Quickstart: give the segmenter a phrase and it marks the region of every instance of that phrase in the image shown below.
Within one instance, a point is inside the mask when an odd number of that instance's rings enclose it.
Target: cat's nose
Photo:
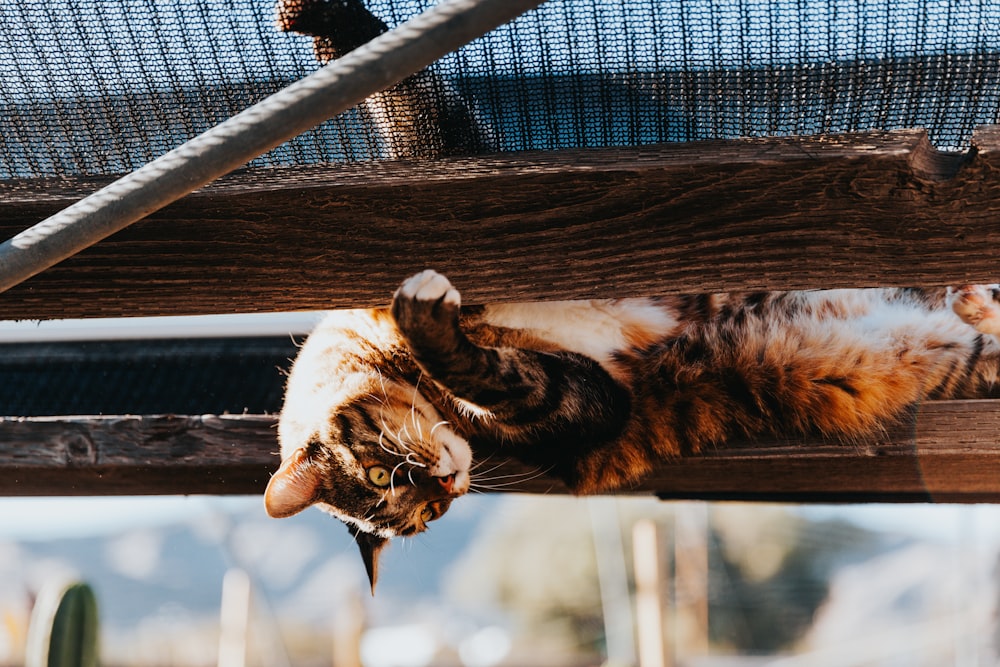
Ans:
[[[447,494],[452,494],[455,481],[455,474],[450,474],[445,476],[439,477],[436,478],[441,485],[444,489]]]

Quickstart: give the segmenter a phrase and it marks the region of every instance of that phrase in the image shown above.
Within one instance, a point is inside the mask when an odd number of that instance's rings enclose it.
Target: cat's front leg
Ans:
[[[392,314],[400,331],[407,340],[412,350],[422,364],[424,360],[433,363],[436,356],[452,357],[461,351],[468,352],[465,343],[471,345],[459,328],[459,317],[461,302],[459,293],[446,277],[432,270],[426,270],[405,281],[393,296]]]
[[[559,359],[553,356],[549,373],[544,372],[535,352],[506,348],[482,348],[473,343],[460,328],[459,321],[461,299],[459,293],[444,276],[428,269],[406,280],[393,296],[392,315],[413,356],[423,370],[458,399],[490,412],[495,416],[514,413],[540,389],[548,384],[547,375],[562,373]]]
[[[576,464],[585,453],[610,442],[617,437],[628,418],[631,401],[629,393],[594,360],[579,354],[564,351],[548,352],[510,347],[481,347],[473,343],[459,327],[460,296],[447,279],[432,271],[425,271],[407,280],[394,295],[392,313],[398,327],[416,361],[433,380],[462,402],[480,408],[484,414],[484,427],[492,430],[502,442],[526,444],[551,451],[538,451],[536,459],[554,467],[571,486],[578,477]]]

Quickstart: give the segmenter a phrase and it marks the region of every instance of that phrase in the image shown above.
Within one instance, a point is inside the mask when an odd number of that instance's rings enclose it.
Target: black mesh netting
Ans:
[[[673,141],[923,127],[940,149],[965,149],[975,125],[997,122],[1000,97],[1000,3],[970,0],[799,0],[771,2],[760,0],[551,0],[542,7],[437,63],[432,72],[471,109],[485,135],[473,152],[631,145]],[[318,67],[310,38],[277,30],[273,0],[76,0],[68,4],[39,0],[0,0],[0,178],[123,173],[138,167]],[[259,166],[386,158],[387,140],[364,113],[354,111],[337,118],[256,160]],[[391,27],[428,7],[431,0],[369,0],[366,8]]]
[[[284,373],[298,349],[291,337],[263,338],[73,342],[63,343],[24,343],[0,345],[0,415],[31,416],[69,414],[147,414],[256,413],[277,412],[281,407]]]

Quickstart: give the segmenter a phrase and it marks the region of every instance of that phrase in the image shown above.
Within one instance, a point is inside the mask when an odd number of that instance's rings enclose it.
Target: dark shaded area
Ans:
[[[0,416],[33,416],[87,414],[174,414],[273,413],[280,410],[284,385],[284,374],[298,350],[290,337],[272,338],[191,339],[34,344],[30,343],[0,345]]]

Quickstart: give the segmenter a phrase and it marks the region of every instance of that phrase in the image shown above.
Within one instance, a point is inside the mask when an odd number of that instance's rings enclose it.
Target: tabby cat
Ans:
[[[389,309],[334,312],[309,336],[291,371],[278,430],[283,461],[268,485],[264,504],[272,517],[287,517],[314,504],[344,521],[356,536],[374,589],[378,554],[391,537],[418,534],[470,488],[473,450],[499,448],[565,482],[575,493],[590,494],[628,488],[659,463],[722,445],[728,440],[774,435],[813,435],[850,442],[890,426],[922,399],[970,396],[989,388],[997,381],[1000,323],[997,286],[971,286],[938,291],[887,289],[783,292],[516,304],[460,309],[460,295],[443,275],[427,270],[402,283]]]

